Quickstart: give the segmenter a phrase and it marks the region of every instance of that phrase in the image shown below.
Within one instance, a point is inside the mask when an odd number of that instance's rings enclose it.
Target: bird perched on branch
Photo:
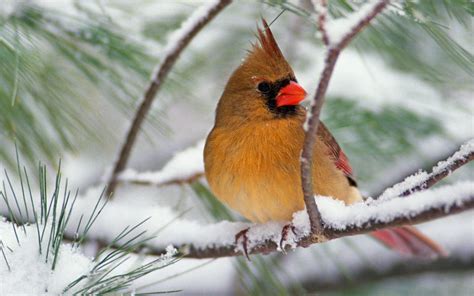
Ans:
[[[219,101],[216,111],[215,124],[206,141],[204,156],[206,176],[211,189],[218,199],[253,222],[263,223],[269,221],[291,221],[293,213],[304,209],[305,205],[301,186],[300,157],[305,135],[303,124],[305,120],[305,108],[298,104],[306,97],[306,92],[297,81],[295,74],[281,52],[267,23],[263,19],[263,29],[258,29],[258,43],[254,44],[244,61],[232,74]],[[313,190],[318,195],[330,196],[350,204],[362,201],[362,197],[358,190],[348,159],[326,126],[321,122],[318,129],[312,164]],[[406,254],[420,255],[443,254],[442,248],[411,226],[405,226],[376,231],[371,234],[390,247]],[[247,254],[245,230],[236,236],[236,243],[240,237],[244,237],[244,250]],[[284,227],[282,234],[282,241],[287,236],[288,227]]]

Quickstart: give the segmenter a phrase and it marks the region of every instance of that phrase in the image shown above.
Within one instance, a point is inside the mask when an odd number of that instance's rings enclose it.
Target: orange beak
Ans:
[[[280,90],[276,97],[276,101],[277,107],[285,106],[290,105],[296,105],[300,103],[305,97],[307,93],[306,92],[299,84],[293,81],[290,81],[290,83],[282,88]]]

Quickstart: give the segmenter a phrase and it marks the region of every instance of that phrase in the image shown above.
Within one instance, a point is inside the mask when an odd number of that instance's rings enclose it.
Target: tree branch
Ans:
[[[320,31],[323,43],[327,46],[329,46],[329,38],[326,29],[327,9],[327,0],[316,0],[314,4],[314,8],[318,17],[318,30]]]
[[[454,154],[444,161],[439,161],[437,165],[433,168],[431,173],[427,173],[422,171],[414,174],[405,178],[404,181],[394,185],[383,192],[378,198],[383,199],[400,196],[407,196],[415,192],[421,191],[432,186],[449,175],[456,170],[474,159],[474,139],[471,139],[462,145]]]
[[[119,173],[126,167],[131,151],[143,122],[152,105],[153,101],[161,87],[168,74],[174,65],[181,53],[202,28],[206,26],[215,16],[227,6],[233,0],[217,0],[194,12],[191,17],[187,20],[177,32],[173,41],[168,44],[165,50],[165,54],[161,62],[154,73],[150,82],[145,92],[129,128],[124,142],[120,150],[109,180],[107,188],[107,197],[114,191],[117,185],[117,178]]]
[[[474,193],[465,198],[462,204],[455,204],[450,207],[449,211],[446,211],[445,205],[430,207],[414,216],[400,216],[388,222],[382,222],[369,219],[359,226],[349,225],[344,229],[334,228],[330,226],[325,226],[322,234],[324,238],[322,241],[320,236],[309,234],[302,236],[299,240],[295,242],[295,247],[307,247],[311,245],[342,237],[368,233],[380,229],[424,222],[466,211],[474,208]],[[243,255],[242,251],[236,249],[237,245],[215,245],[204,248],[198,248],[191,244],[187,245],[183,245],[179,247],[185,257],[202,259],[235,256],[239,256]],[[273,240],[268,239],[258,243],[248,250],[248,254],[266,254],[279,251],[279,244]],[[152,254],[161,254],[164,250],[160,248],[156,248],[152,246],[147,246],[150,250]],[[289,250],[294,246],[286,245],[284,250]]]
[[[387,269],[382,271],[375,270],[367,266],[355,270],[351,274],[351,278],[340,277],[328,278],[330,277],[320,278],[311,277],[303,280],[302,285],[306,291],[310,293],[314,291],[320,292],[330,290],[341,290],[352,287],[357,287],[369,283],[395,277],[403,276],[416,275],[426,273],[440,273],[455,272],[470,271],[474,270],[474,257],[470,255],[467,259],[462,256],[441,258],[435,261],[423,261],[397,262]]]
[[[325,66],[322,72],[310,111],[307,117],[305,139],[300,162],[301,166],[302,190],[303,188],[304,199],[311,226],[311,232],[316,235],[322,234],[323,228],[321,217],[314,198],[312,176],[311,172],[313,151],[317,136],[317,131],[319,124],[319,118],[322,107],[324,103],[326,93],[333,70],[340,53],[359,32],[377,15],[382,11],[389,2],[388,0],[380,0],[374,4],[365,4],[372,5],[366,14],[359,18],[355,24],[343,37],[340,41],[332,44],[331,36],[328,36],[327,31],[325,26],[326,22],[326,10],[324,9],[324,15],[319,17],[319,28],[323,36],[324,42],[328,44],[328,49],[325,60]],[[325,1],[321,1],[323,8]]]

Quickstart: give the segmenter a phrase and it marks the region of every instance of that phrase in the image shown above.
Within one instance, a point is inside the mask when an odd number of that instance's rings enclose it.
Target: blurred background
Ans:
[[[16,168],[15,142],[23,162],[34,172],[38,161],[46,162],[54,171],[61,160],[63,171],[72,186],[84,191],[103,182],[103,176],[112,166],[131,120],[155,66],[159,63],[170,35],[198,7],[208,1],[126,0],[0,0],[0,167],[9,170]],[[428,170],[439,161],[450,155],[465,141],[474,137],[473,24],[474,5],[470,0],[408,1],[396,1],[343,52],[331,81],[322,118],[350,159],[361,189],[367,195],[377,196],[384,189],[420,169]],[[443,244],[455,255],[455,259],[429,263],[406,259],[388,251],[365,236],[345,238],[282,255],[253,256],[251,263],[240,257],[209,260],[182,260],[141,280],[146,289],[161,290],[180,289],[189,294],[245,294],[398,295],[469,295],[474,289],[474,222],[472,211],[421,225],[421,229]],[[203,140],[212,127],[215,106],[232,71],[237,67],[255,39],[256,26],[261,16],[272,22],[284,9],[283,13],[272,25],[272,30],[284,54],[292,66],[300,83],[310,93],[314,92],[322,65],[324,48],[317,36],[313,7],[309,0],[245,1],[234,2],[200,32],[182,54],[156,98],[133,150],[128,167],[138,171],[158,171],[176,153]],[[122,184],[117,190],[116,199],[173,208],[176,213],[185,212],[184,218],[207,223],[223,220],[243,220],[222,205],[211,195],[203,178],[192,183],[162,187]],[[329,6],[332,17],[344,17],[365,1],[333,0]],[[474,166],[467,165],[446,179],[445,183],[473,179]]]

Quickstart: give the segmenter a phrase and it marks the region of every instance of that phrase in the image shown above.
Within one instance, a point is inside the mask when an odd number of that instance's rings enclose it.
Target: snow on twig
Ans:
[[[153,172],[136,172],[135,170],[129,169],[124,170],[118,177],[118,181],[128,183],[158,186],[162,186],[174,184],[183,184],[190,183],[200,177],[204,174],[203,152],[204,146],[204,139],[194,146],[186,149],[174,155],[161,170]]]
[[[381,196],[377,199],[384,199],[384,200],[400,196],[407,196],[414,192],[428,188],[450,174],[455,170],[474,159],[474,139],[471,139],[461,146],[458,151],[446,160],[438,162],[438,164],[433,168],[431,173],[421,171],[414,175],[407,177],[404,181],[393,186],[385,190]]]
[[[314,8],[318,17],[318,29],[321,34],[321,38],[322,38],[324,44],[327,46],[329,45],[329,39],[328,34],[326,30],[327,12],[327,0],[313,0],[313,2]]]
[[[196,10],[171,37],[165,49],[162,60],[153,73],[152,78],[145,92],[126,135],[125,140],[120,149],[115,164],[108,182],[107,197],[114,191],[117,185],[117,177],[126,167],[131,151],[144,120],[151,107],[152,103],[168,74],[174,65],[181,53],[202,28],[206,26],[216,15],[232,2],[232,0],[214,0]]]
[[[328,43],[330,47],[337,47],[344,43],[346,43],[352,39],[357,32],[360,31],[360,26],[365,26],[373,17],[373,13],[378,14],[381,10],[380,5],[385,6],[389,1],[371,0],[366,3],[357,10],[347,16],[335,19],[327,18],[325,26],[326,35],[328,39]]]
[[[346,22],[346,28],[348,29],[338,36],[338,42],[330,41],[336,38],[330,35],[325,28],[324,24],[319,26],[319,30],[323,30],[322,35],[327,37],[329,46],[326,54],[325,65],[318,83],[317,89],[305,123],[305,140],[300,160],[301,166],[302,190],[303,188],[304,199],[311,226],[311,232],[314,234],[321,234],[323,230],[321,217],[317,206],[313,197],[313,191],[311,167],[314,145],[316,141],[320,113],[325,99],[325,95],[336,63],[340,53],[354,37],[389,4],[389,0],[378,0],[372,1],[362,7],[360,12],[352,14]],[[325,15],[327,10],[323,9]]]

